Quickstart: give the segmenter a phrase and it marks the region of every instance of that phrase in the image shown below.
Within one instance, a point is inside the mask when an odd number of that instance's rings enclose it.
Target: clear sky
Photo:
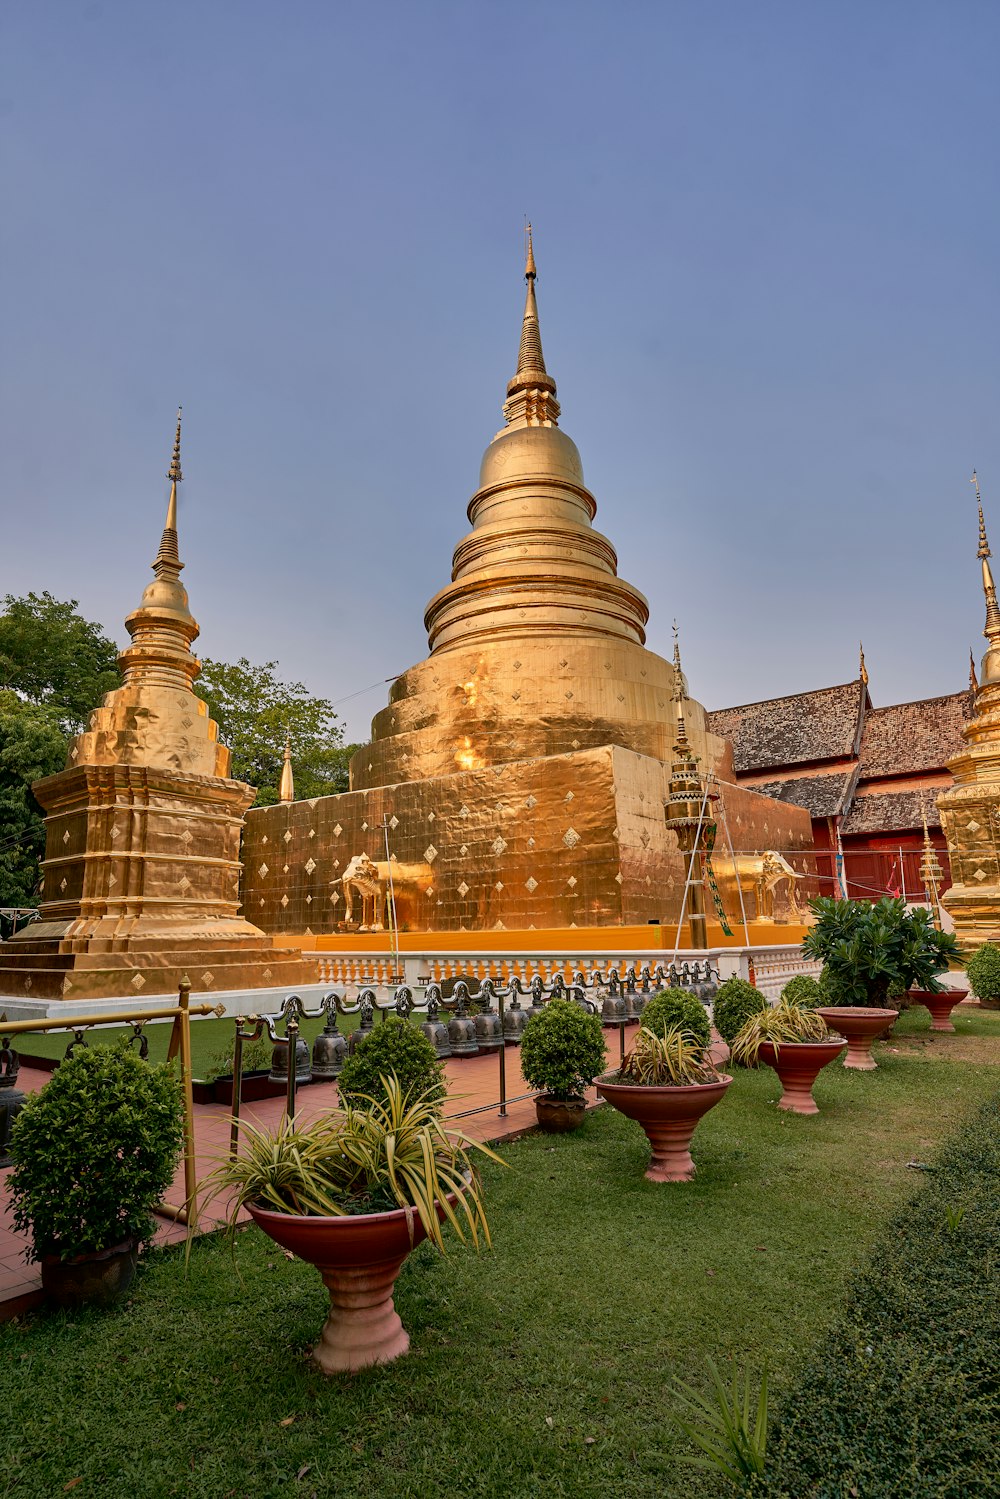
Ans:
[[[668,655],[674,614],[679,617],[692,694],[713,708],[851,679],[863,636],[876,704],[960,690],[983,623],[970,469],[977,464],[995,540],[1000,550],[1000,193],[1000,5],[972,0],[814,3],[536,0],[536,4],[210,0],[161,6],[117,0],[8,0],[4,15],[0,134],[3,142],[2,591],[52,590],[122,637],[159,542],[175,405],[186,410],[180,544],[204,655],[279,660],[282,672],[339,701],[424,657],[423,607],[443,583],[516,358],[523,294],[522,221],[534,220],[544,353],[622,573],[651,599],[650,646]],[[342,703],[350,737],[364,738],[385,687]]]

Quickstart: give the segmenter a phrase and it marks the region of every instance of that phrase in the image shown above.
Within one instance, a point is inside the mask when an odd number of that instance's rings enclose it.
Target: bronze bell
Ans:
[[[339,1075],[348,1051],[346,1038],[339,1033],[336,1007],[331,1004],[326,1007],[326,1021],[323,1029],[314,1041],[312,1052],[312,1077],[314,1081],[326,1081],[334,1079]]]
[[[267,1078],[270,1083],[287,1085],[288,1055],[288,1037],[278,1037],[275,1042],[272,1051],[271,1068]],[[312,1072],[308,1045],[302,1037],[297,1037],[295,1051],[295,1078],[297,1086],[311,1082]]]
[[[493,990],[489,980],[483,980],[480,990],[479,1002],[481,1007],[474,1020],[479,1050],[485,1053],[494,1053],[502,1049],[505,1043],[504,1033],[499,1016],[492,1008]]]
[[[366,997],[361,1000],[360,1009],[360,1022],[358,1028],[351,1033],[348,1039],[348,1054],[353,1056],[358,1047],[374,1029],[374,1007],[370,999]]]
[[[628,1022],[627,1004],[621,995],[609,994],[603,1000],[601,1011],[602,1026],[613,1027],[624,1025]]]
[[[449,1028],[439,1020],[439,1006],[436,998],[432,994],[427,1003],[427,1019],[418,1027],[435,1049],[436,1058],[443,1059],[450,1057],[452,1053],[449,1037]]]
[[[475,1022],[467,1015],[464,992],[459,992],[454,1013],[447,1026],[451,1054],[455,1057],[468,1057],[480,1054]]]
[[[544,985],[541,977],[537,976],[530,983],[531,1002],[526,1008],[526,1023],[544,1011]]]
[[[527,1013],[521,1006],[519,996],[515,993],[510,1003],[505,1009],[503,1026],[505,1042],[509,1045],[519,1045],[528,1019]]]
[[[0,1047],[0,1167],[6,1167],[12,1164],[9,1148],[11,1129],[15,1119],[26,1101],[26,1095],[14,1087],[19,1071],[21,1061],[7,1038]]]

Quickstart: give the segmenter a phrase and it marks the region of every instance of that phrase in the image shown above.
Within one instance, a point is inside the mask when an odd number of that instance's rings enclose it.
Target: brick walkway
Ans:
[[[506,1119],[499,1116],[499,1062],[496,1054],[449,1060],[445,1065],[448,1088],[447,1114],[470,1138],[490,1142],[518,1135],[535,1126],[535,1112],[532,1098],[508,1105]],[[38,1266],[25,1261],[26,1238],[13,1230],[6,1184],[8,1169],[0,1169],[0,1322],[41,1304],[42,1298]],[[194,1113],[198,1180],[202,1179],[229,1150],[229,1108],[221,1105],[196,1105]],[[336,1084],[313,1084],[303,1087],[297,1095],[297,1117],[305,1122],[327,1112],[337,1101]],[[284,1098],[275,1097],[243,1106],[243,1116],[255,1124],[274,1127],[283,1113]],[[518,1048],[507,1046],[505,1055],[507,1094],[511,1099],[529,1091],[520,1073]],[[22,1067],[17,1086],[23,1092],[37,1092],[51,1076],[47,1072]],[[166,1219],[158,1219],[156,1243],[174,1243],[184,1240],[187,1229]],[[219,1199],[201,1222],[205,1232],[219,1225],[225,1204]],[[615,1066],[619,1053],[618,1037],[612,1032],[606,1032],[609,1066]],[[184,1199],[183,1172],[179,1168],[169,1202],[180,1203]],[[491,1104],[490,1108],[456,1120],[453,1116]],[[626,1029],[626,1043],[634,1029]],[[596,1094],[589,1094],[590,1103],[596,1102]]]

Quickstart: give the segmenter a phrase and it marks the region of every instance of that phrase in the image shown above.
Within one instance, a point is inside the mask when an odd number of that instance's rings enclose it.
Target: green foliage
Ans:
[[[982,1003],[988,1007],[1000,1007],[1000,948],[987,941],[979,947],[969,960],[966,971],[972,990]]]
[[[801,1008],[814,1008],[825,1003],[823,992],[817,980],[810,976],[799,974],[788,981],[781,991],[780,1000]]]
[[[948,1203],[945,1209],[945,1220],[947,1229],[951,1233],[957,1232],[961,1225],[965,1215],[966,1209],[964,1204],[954,1204]]]
[[[0,690],[0,905],[27,906],[36,905],[40,858],[44,852],[45,836],[42,810],[31,792],[31,783],[64,767],[68,743],[59,712],[53,707],[26,702],[11,690]]]
[[[637,1033],[632,1048],[625,1058],[614,1080],[619,1083],[643,1086],[686,1086],[719,1081],[719,1074],[706,1053],[705,1046],[686,1029],[679,1025],[669,1028],[660,1034],[643,1025]]]
[[[442,1106],[446,1093],[443,1067],[437,1059],[433,1045],[416,1026],[395,1016],[390,1016],[376,1027],[345,1061],[338,1079],[339,1096],[342,1103],[357,1102],[363,1097],[374,1098],[383,1103],[387,1101],[387,1094],[382,1081],[384,1077],[395,1076],[406,1096],[430,1098]]]
[[[265,1037],[243,1043],[241,1070],[243,1074],[270,1068],[273,1047],[269,1039]],[[204,1069],[202,1080],[208,1082],[233,1076],[234,1043],[213,1053]]]
[[[769,1007],[750,1017],[735,1037],[731,1047],[731,1060],[743,1065],[756,1065],[762,1044],[770,1043],[776,1046],[787,1043],[814,1042],[831,1039],[831,1033],[824,1020],[811,1009],[795,1006],[782,999],[777,1006]]]
[[[474,1247],[491,1242],[479,1183],[468,1153],[472,1148],[499,1162],[494,1152],[455,1131],[445,1131],[436,1097],[406,1096],[395,1077],[382,1078],[385,1102],[369,1099],[299,1127],[284,1114],[274,1135],[242,1122],[244,1149],[235,1160],[226,1160],[213,1175],[208,1200],[235,1189],[229,1208],[229,1226],[234,1227],[241,1207],[250,1202],[272,1211],[309,1216],[339,1216],[414,1207],[432,1243],[443,1253],[442,1215],[464,1244],[467,1230]]]
[[[767,1007],[766,999],[759,989],[745,980],[733,976],[721,984],[714,1000],[713,1013],[714,1025],[725,1042],[731,1047],[737,1034],[751,1017]]]
[[[664,1035],[668,1030],[679,1027],[689,1034],[704,1048],[711,1043],[711,1024],[705,1007],[701,1001],[687,990],[679,987],[672,987],[658,993],[649,1000],[643,1009],[641,1019],[642,1026],[657,1035]]]
[[[676,1392],[686,1411],[686,1415],[676,1415],[675,1419],[682,1430],[701,1450],[699,1455],[682,1455],[681,1460],[693,1466],[720,1472],[736,1486],[742,1487],[765,1471],[768,1411],[767,1369],[762,1371],[758,1394],[754,1401],[749,1367],[741,1379],[739,1370],[734,1367],[731,1388],[727,1388],[714,1361],[709,1357],[707,1363],[712,1381],[714,1398],[710,1399],[681,1381],[676,1382]]]
[[[54,1253],[65,1260],[80,1254],[103,1250],[131,1237],[147,1241],[155,1228],[149,1213],[173,1179],[182,1144],[182,1095],[179,1081],[170,1065],[152,1066],[124,1047],[84,1049],[62,1063],[40,1093],[29,1096],[13,1125],[11,1147],[14,1164],[9,1181],[15,1227],[33,1236],[32,1258]]]
[[[67,735],[81,731],[95,708],[99,706],[105,694],[120,685],[117,664],[118,649],[98,625],[87,621],[77,612],[77,600],[60,602],[46,591],[39,595],[31,592],[21,599],[7,594],[0,620],[0,688],[10,689],[29,702],[49,707]]]
[[[605,1068],[605,1044],[600,1018],[595,1014],[590,1014],[574,1001],[554,999],[548,1002],[541,1014],[532,1017],[523,1031],[520,1056],[522,1074],[528,1086],[561,1100],[579,1096]]]
[[[302,682],[283,682],[277,677],[278,662],[272,661],[257,665],[242,657],[233,665],[206,658],[194,690],[207,702],[211,716],[219,725],[221,738],[232,750],[232,776],[257,788],[256,806],[270,805],[278,801],[286,735],[290,736],[296,798],[309,799],[348,790],[347,761],[357,746],[343,746],[342,731],[330,701],[311,696]]]
[[[835,983],[836,998],[830,997],[829,1004],[890,1008],[890,988],[894,985],[937,993],[943,986],[936,976],[960,958],[955,936],[936,930],[928,911],[920,908],[908,911],[902,898],[885,897],[874,903],[819,897],[809,903],[816,920],[802,943],[803,955],[823,961]]]
[[[894,1499],[898,1496],[986,1495],[1000,1492],[1000,1460],[997,1442],[997,1344],[1000,1334],[996,1288],[997,1246],[1000,1241],[1000,1108],[995,1098],[972,1119],[938,1159],[935,1171],[923,1178],[920,1193],[890,1219],[866,1268],[852,1283],[834,1323],[803,1366],[792,1389],[783,1398],[771,1433],[767,1481],[752,1491],[769,1499],[859,1495],[867,1499]],[[962,1233],[952,1231],[948,1215],[961,1221]]]

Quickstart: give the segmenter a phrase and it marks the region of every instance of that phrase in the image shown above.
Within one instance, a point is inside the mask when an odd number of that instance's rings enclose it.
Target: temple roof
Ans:
[[[933,793],[923,793],[919,790],[892,791],[877,789],[866,791],[862,788],[855,797],[850,810],[842,825],[843,835],[912,831],[921,828],[923,812],[926,808],[928,827],[940,830],[941,824]]]
[[[956,694],[867,710],[860,749],[861,775],[866,780],[944,768],[948,760],[960,752],[963,746],[962,727],[973,715],[972,694],[967,690]]]
[[[857,679],[842,685],[710,712],[706,719],[710,731],[732,741],[736,773],[854,757],[857,753],[861,724],[861,707],[868,694],[862,682]]]
[[[852,768],[845,771],[822,775],[801,775],[753,785],[753,792],[804,808],[814,818],[840,815],[848,803],[856,782],[857,770]]]

